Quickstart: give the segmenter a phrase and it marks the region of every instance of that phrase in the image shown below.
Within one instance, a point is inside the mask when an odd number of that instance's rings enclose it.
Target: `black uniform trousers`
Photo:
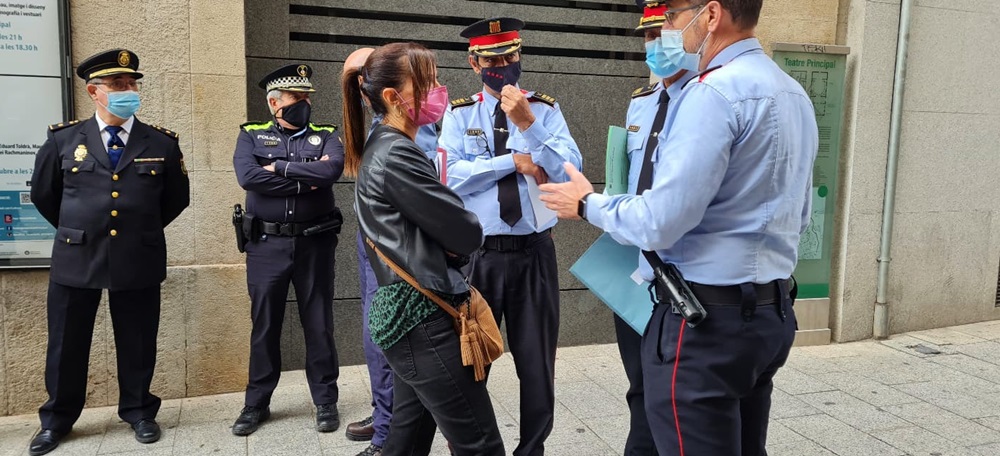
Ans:
[[[643,339],[641,352],[647,414],[658,451],[661,455],[764,456],[774,374],[787,360],[794,338],[796,323],[787,281],[773,281],[771,285],[780,289],[770,300],[758,300],[753,286],[741,286],[742,297],[732,302],[708,302],[699,296],[708,314],[707,318],[695,328],[690,328],[665,304],[657,305]]]
[[[382,452],[382,456],[426,456],[430,454],[436,428],[440,428],[455,456],[504,456],[504,448],[493,407],[485,383],[475,381],[473,369],[462,365],[461,346],[454,325],[454,319],[441,309],[426,318],[411,330],[400,340],[383,352],[393,372],[393,410],[390,430]]]
[[[642,336],[635,331],[630,325],[618,316],[614,314],[614,320],[617,342],[620,355],[629,385],[626,395],[626,399],[630,413],[630,425],[624,452],[624,456],[658,456],[645,410],[645,399],[643,385],[643,373],[641,361],[641,346]]]
[[[47,300],[48,339],[45,376],[45,383],[49,398],[39,409],[41,427],[63,433],[68,432],[79,417],[85,404],[90,352],[96,315],[101,297],[102,289],[85,289],[66,286],[50,281]],[[134,423],[144,419],[154,419],[160,407],[161,399],[149,392],[155,366],[157,337],[160,312],[160,284],[142,289],[109,291],[109,304],[116,349],[119,391],[119,416],[125,422]]]
[[[489,237],[482,250],[473,256],[470,281],[482,294],[489,304],[498,323],[505,321],[508,345],[520,383],[520,443],[513,452],[514,456],[543,455],[545,441],[553,427],[555,397],[554,392],[555,359],[559,328],[559,290],[556,252],[550,230],[521,237],[524,246],[518,249],[493,249]]]
[[[295,288],[299,315],[304,334],[306,349],[306,376],[314,404],[319,405],[336,403],[338,399],[339,364],[333,337],[333,311],[335,250],[338,241],[336,233],[330,231],[311,236],[284,237],[267,235],[247,243],[247,280],[251,304],[252,328],[250,346],[249,378],[244,404],[248,406],[267,407],[279,380],[281,369],[280,339],[290,282]]]

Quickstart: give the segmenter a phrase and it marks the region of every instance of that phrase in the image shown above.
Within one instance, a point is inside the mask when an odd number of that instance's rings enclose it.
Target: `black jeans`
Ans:
[[[484,382],[476,382],[471,367],[462,366],[459,340],[454,328],[452,318],[441,309],[426,318],[399,341],[383,352],[394,373],[394,402],[389,434],[382,452],[382,456],[421,456],[429,454],[437,425],[457,456],[504,456],[504,448],[497,424],[493,407]]]

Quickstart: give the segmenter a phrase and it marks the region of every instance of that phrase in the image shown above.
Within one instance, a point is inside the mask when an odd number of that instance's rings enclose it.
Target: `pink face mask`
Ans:
[[[419,114],[415,113],[409,101],[402,101],[407,107],[407,111],[410,118],[416,125],[420,126],[435,123],[442,119],[449,103],[447,88],[443,85],[432,89],[428,92],[427,99],[422,102]]]

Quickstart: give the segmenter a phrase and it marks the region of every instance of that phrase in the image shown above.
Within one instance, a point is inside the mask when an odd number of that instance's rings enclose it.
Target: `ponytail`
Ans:
[[[364,101],[362,97],[360,85],[361,68],[354,68],[344,72],[342,79],[343,101],[343,123],[345,155],[344,173],[350,177],[356,177],[360,166],[365,140],[365,120]]]

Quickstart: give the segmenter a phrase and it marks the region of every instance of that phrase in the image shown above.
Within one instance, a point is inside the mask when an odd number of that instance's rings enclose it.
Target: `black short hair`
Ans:
[[[720,3],[722,7],[730,13],[735,24],[744,29],[754,28],[758,23],[762,6],[763,0],[715,0]]]

